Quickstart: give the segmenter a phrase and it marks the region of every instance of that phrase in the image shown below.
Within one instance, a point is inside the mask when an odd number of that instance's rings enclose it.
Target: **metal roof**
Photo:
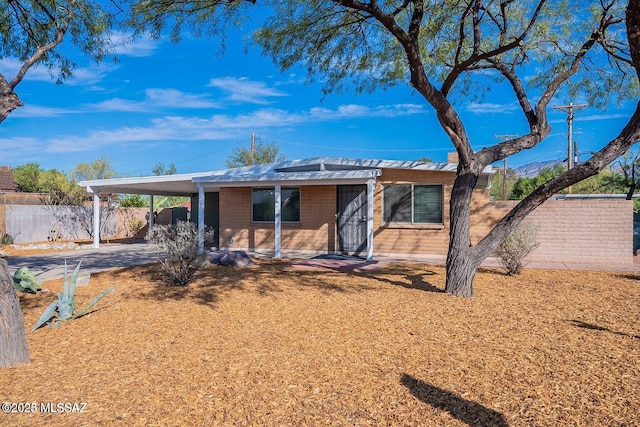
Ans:
[[[221,187],[238,186],[262,186],[280,183],[291,185],[313,185],[351,183],[364,183],[367,179],[380,175],[380,170],[385,168],[390,169],[421,170],[455,173],[458,164],[448,163],[428,163],[413,161],[403,161],[317,157],[315,158],[301,159],[269,164],[257,165],[199,173],[121,178],[81,181],[79,185],[87,187],[88,191],[102,193],[140,194],[155,195],[189,196],[198,192],[198,183],[204,186],[210,191]],[[483,171],[483,175],[493,175],[493,168],[489,166]]]

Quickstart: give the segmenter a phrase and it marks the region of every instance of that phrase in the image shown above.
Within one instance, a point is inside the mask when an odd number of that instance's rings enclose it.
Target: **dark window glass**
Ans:
[[[442,185],[421,185],[397,184],[385,186],[383,190],[383,218],[385,223],[405,223],[428,224],[443,224],[443,189]]]
[[[255,222],[275,222],[275,188],[257,188],[252,190],[252,220]],[[300,188],[281,188],[281,218],[283,222],[300,222]]]
[[[443,223],[443,211],[442,190],[442,186],[438,185],[415,185],[413,193],[413,205],[414,209],[413,214],[413,223],[434,223],[439,224]]]
[[[383,191],[384,207],[384,222],[411,223],[411,185],[390,185],[384,187]]]

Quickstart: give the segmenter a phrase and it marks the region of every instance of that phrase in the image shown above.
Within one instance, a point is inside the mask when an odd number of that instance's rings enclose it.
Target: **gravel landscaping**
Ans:
[[[337,271],[330,268],[295,268],[290,260],[258,260],[253,268],[210,266],[198,274],[196,281],[185,288],[169,288],[161,282],[157,264],[93,274],[89,285],[77,288],[78,307],[82,307],[107,286],[115,285],[117,289],[105,297],[88,316],[31,333],[30,329],[61,288],[61,279],[43,283],[50,292],[21,296],[32,362],[0,370],[0,386],[3,402],[37,402],[37,413],[0,413],[0,425],[31,426],[125,425],[130,426],[180,425],[351,426],[611,426],[637,426],[640,402],[640,276],[629,273],[527,270],[520,276],[508,277],[500,270],[482,270],[477,276],[474,299],[460,299],[444,294],[444,268],[420,264],[390,264],[363,271]],[[82,413],[42,413],[40,403],[85,403]]]

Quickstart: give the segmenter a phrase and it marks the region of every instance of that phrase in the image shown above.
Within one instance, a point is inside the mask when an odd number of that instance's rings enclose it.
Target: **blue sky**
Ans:
[[[247,48],[233,35],[222,55],[217,40],[187,39],[176,45],[166,40],[154,41],[143,39],[119,48],[119,61],[96,65],[77,57],[78,67],[73,78],[57,86],[44,69],[32,69],[16,91],[25,104],[0,125],[0,165],[17,166],[36,161],[42,168],[68,171],[80,163],[108,156],[114,169],[123,176],[151,175],[151,169],[158,163],[175,164],[179,173],[199,172],[223,168],[234,147],[249,146],[252,132],[263,142],[277,144],[288,159],[323,156],[408,160],[429,157],[435,161],[446,161],[446,153],[454,150],[429,105],[406,84],[369,94],[357,95],[353,91],[323,96],[321,82],[307,85],[305,71],[293,69],[282,74],[256,46]],[[481,104],[468,101],[457,104],[475,149],[497,143],[496,135],[521,134],[526,131],[524,119],[510,95],[498,89],[492,91]],[[629,101],[621,106],[613,105],[606,111],[589,108],[577,110],[573,136],[582,152],[597,150],[618,134],[631,115],[633,104]],[[552,135],[537,148],[508,159],[513,168],[530,162],[559,159],[566,155],[567,124],[565,112],[553,111],[550,116],[553,127]],[[15,75],[18,62],[6,57],[0,61],[0,71],[9,79]],[[65,44],[64,50],[73,55],[73,49]],[[565,99],[551,104],[562,105]]]

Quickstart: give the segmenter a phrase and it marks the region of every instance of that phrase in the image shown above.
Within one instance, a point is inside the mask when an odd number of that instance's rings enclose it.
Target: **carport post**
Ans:
[[[198,250],[199,254],[204,254],[204,234],[205,224],[204,220],[205,210],[205,194],[203,185],[200,183],[197,184],[198,188]]]
[[[367,248],[367,261],[373,261],[373,249],[374,229],[373,225],[374,209],[374,200],[375,184],[376,182],[374,178],[367,180]]]
[[[100,236],[100,200],[98,192],[94,192],[93,199],[93,248],[99,248]]]
[[[281,185],[277,184],[275,187],[274,203],[275,207],[275,219],[274,223],[275,229],[275,258],[281,258]]]
[[[149,202],[150,208],[149,214],[148,229],[150,232],[154,225],[154,196],[150,194],[150,204]]]

